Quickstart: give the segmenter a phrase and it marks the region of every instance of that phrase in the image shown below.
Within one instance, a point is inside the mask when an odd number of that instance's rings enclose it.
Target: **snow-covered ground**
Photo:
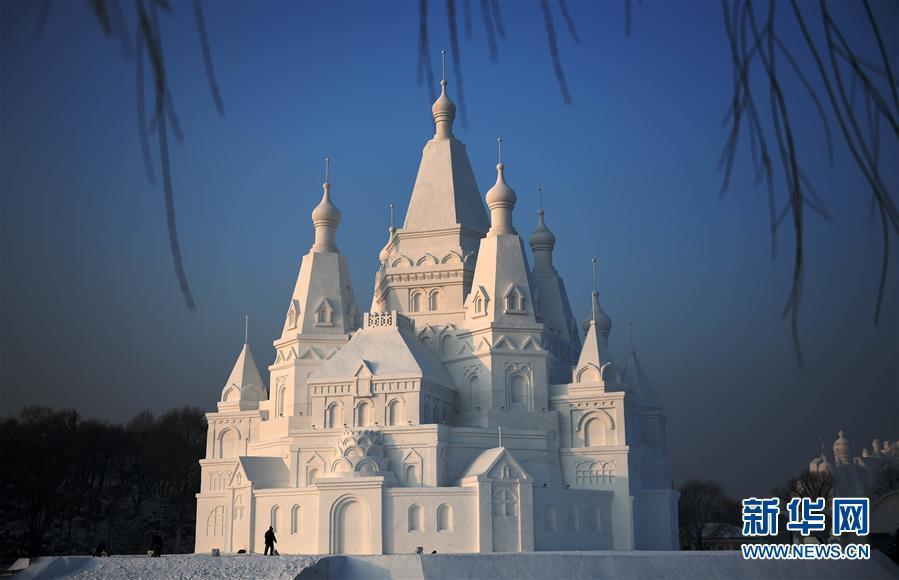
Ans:
[[[117,580],[130,579],[205,579],[218,578],[241,579],[294,579],[303,570],[317,561],[320,557],[304,556],[283,556],[233,555],[217,557],[196,554],[186,555],[167,555],[157,558],[145,556],[116,556],[101,558],[85,556],[50,557],[38,559],[27,569],[14,576],[15,580],[60,578]]]
[[[370,556],[282,556],[234,555],[215,557],[204,555],[176,555],[151,558],[144,556],[117,556],[106,558],[79,556],[40,558],[26,570],[15,575],[15,579],[77,578],[106,579],[281,579],[404,580],[512,579],[523,580],[616,578],[624,580],[675,579],[695,580],[736,579],[851,579],[856,580],[899,579],[899,569],[882,554],[874,552],[870,561],[746,561],[737,551],[719,552],[545,552],[513,554],[461,554]]]

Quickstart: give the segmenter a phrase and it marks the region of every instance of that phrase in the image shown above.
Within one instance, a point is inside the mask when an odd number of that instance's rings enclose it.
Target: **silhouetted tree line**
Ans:
[[[740,502],[728,496],[721,485],[715,481],[694,479],[686,482],[679,487],[678,516],[682,549],[697,550],[715,549],[717,541],[727,536],[741,521],[741,511]]]
[[[205,455],[206,423],[202,410],[191,407],[173,409],[158,417],[145,410],[123,425],[81,418],[75,410],[55,410],[43,407],[28,407],[16,417],[0,421],[0,558],[28,555],[93,553],[102,542],[110,553],[145,553],[155,533],[163,538],[166,552],[191,552],[194,545],[195,495],[200,485],[199,459]]]

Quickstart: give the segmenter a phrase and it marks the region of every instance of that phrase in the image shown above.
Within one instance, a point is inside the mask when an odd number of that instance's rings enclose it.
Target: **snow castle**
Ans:
[[[273,525],[281,554],[390,554],[415,552],[472,553],[548,550],[677,549],[677,493],[672,487],[666,448],[665,416],[632,346],[622,368],[613,361],[607,349],[611,323],[593,290],[590,316],[579,330],[561,277],[553,265],[554,235],[546,226],[542,208],[528,241],[534,257],[532,268],[512,219],[516,196],[498,163],[496,182],[482,201],[464,145],[452,135],[455,110],[443,80],[441,95],[431,108],[437,131],[425,146],[403,226],[390,228],[387,242],[380,253],[370,310],[363,313],[356,299],[346,258],[337,250],[336,233],[342,215],[333,202],[327,176],[321,201],[311,214],[316,238],[300,267],[266,387],[246,343],[221,392],[216,412],[208,413],[207,456],[201,460],[202,482],[197,498],[196,551],[262,552],[264,532]]]

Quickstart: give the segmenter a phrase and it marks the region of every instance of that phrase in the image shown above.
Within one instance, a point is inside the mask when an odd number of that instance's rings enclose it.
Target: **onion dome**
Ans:
[[[500,161],[497,165],[497,179],[495,184],[486,192],[485,199],[491,215],[491,227],[487,235],[512,234],[516,233],[512,223],[512,211],[517,200],[516,194],[506,182],[504,176],[504,165],[501,160],[502,138],[498,139],[500,155]]]
[[[388,241],[381,250],[379,254],[379,262],[382,263],[386,262],[389,257],[391,248],[396,230],[395,226],[390,226],[389,231]]]
[[[323,185],[323,195],[321,201],[312,212],[311,216],[315,229],[315,240],[312,250],[316,252],[338,252],[335,241],[336,235],[336,229],[341,219],[341,212],[331,203],[330,192],[329,173],[330,159],[325,157],[325,181]]]
[[[839,430],[837,439],[833,445],[833,450],[835,461],[841,464],[848,464],[850,461],[850,444],[847,438],[845,438],[843,430]]]
[[[325,222],[333,227],[337,226],[341,219],[341,213],[331,201],[330,196],[330,183],[325,182],[323,185],[323,196],[321,201],[312,212],[311,217],[313,222],[317,227],[321,222]]]
[[[555,235],[546,227],[544,219],[544,210],[541,208],[538,212],[537,226],[529,238],[529,244],[533,252],[544,251],[553,251],[556,240]]]
[[[452,123],[455,117],[456,111],[456,106],[446,93],[447,82],[445,79],[441,81],[441,94],[432,106],[432,112],[435,122],[446,121]]]
[[[584,319],[583,326],[585,334],[588,330],[590,325],[593,321],[595,316],[596,325],[602,335],[608,337],[612,327],[612,322],[610,318],[601,307],[599,301],[599,295],[597,291],[593,291],[592,296],[592,306],[590,314]]]
[[[496,165],[497,171],[497,179],[493,187],[489,189],[485,196],[488,207],[492,210],[496,207],[509,208],[513,207],[517,200],[516,194],[506,182],[504,178],[504,164],[500,162]]]

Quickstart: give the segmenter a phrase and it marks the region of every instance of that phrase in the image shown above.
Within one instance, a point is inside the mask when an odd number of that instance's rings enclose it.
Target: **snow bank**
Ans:
[[[84,556],[39,558],[26,570],[15,575],[15,579],[75,578],[118,579],[201,579],[218,578],[241,579],[317,579],[364,580],[511,579],[521,580],[617,578],[622,580],[651,579],[807,579],[811,580],[844,579],[870,580],[899,579],[899,568],[877,551],[869,561],[746,561],[737,550],[724,552],[546,552],[501,554],[358,556],[280,556],[236,555],[217,557],[202,555],[176,555],[151,558],[144,556],[115,556],[108,558],[95,558]]]
[[[168,555],[157,558],[145,556],[114,556],[106,558],[96,558],[88,556],[49,557],[36,559],[28,569],[14,575],[15,580],[61,578],[114,580],[143,578],[190,579],[225,578],[240,579],[294,579],[305,569],[319,560],[318,556],[279,556],[239,555],[215,557],[205,555],[193,554],[189,555]]]

